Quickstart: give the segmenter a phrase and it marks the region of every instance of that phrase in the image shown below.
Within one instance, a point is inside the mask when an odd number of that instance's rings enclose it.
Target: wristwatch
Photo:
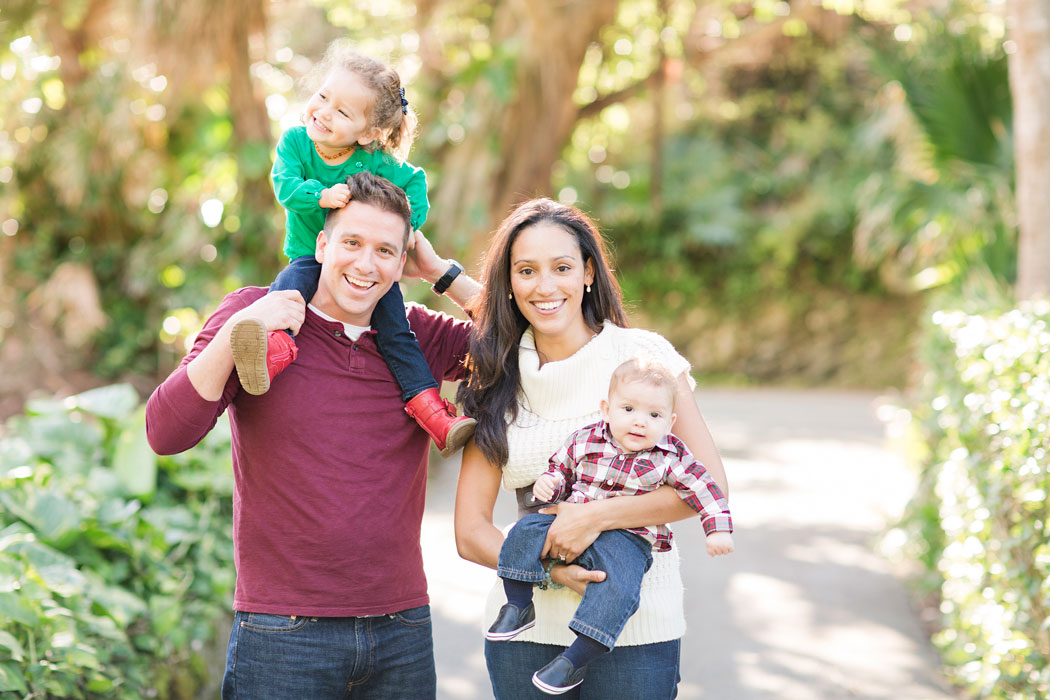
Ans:
[[[445,293],[454,281],[464,269],[462,265],[457,261],[449,259],[450,267],[438,281],[434,284],[432,288],[435,293],[440,295]]]

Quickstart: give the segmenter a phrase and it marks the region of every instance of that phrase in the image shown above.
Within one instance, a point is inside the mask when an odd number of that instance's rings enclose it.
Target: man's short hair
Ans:
[[[405,226],[402,248],[402,253],[406,250],[411,231],[411,206],[406,195],[402,189],[386,179],[375,175],[367,171],[362,171],[350,176],[346,182],[350,192],[350,202],[357,202],[373,206],[383,211],[398,215],[404,220]],[[324,231],[328,234],[330,218],[338,213],[341,209],[329,209],[326,215]]]
[[[609,389],[610,395],[623,382],[641,382],[657,388],[667,390],[670,395],[673,409],[675,403],[677,380],[670,370],[662,363],[654,358],[642,356],[638,356],[625,361],[616,368],[611,376]]]

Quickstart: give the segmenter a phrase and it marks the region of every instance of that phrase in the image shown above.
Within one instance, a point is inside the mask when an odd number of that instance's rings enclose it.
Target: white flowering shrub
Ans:
[[[1034,305],[990,317],[959,312],[936,312],[925,346],[927,371],[923,387],[925,402],[916,412],[927,447],[922,484],[912,511],[922,523],[925,551],[922,557],[940,585],[941,630],[933,638],[942,651],[954,680],[978,697],[1026,700],[1050,697],[1050,507],[1047,502],[1050,480],[1050,305]]]

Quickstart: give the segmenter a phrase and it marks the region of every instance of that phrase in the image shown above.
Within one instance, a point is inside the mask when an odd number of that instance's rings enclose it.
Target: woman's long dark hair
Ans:
[[[510,295],[510,260],[511,249],[519,233],[531,226],[543,223],[558,225],[576,238],[585,264],[591,260],[594,273],[591,291],[583,295],[582,308],[584,319],[593,332],[599,332],[603,321],[607,319],[621,327],[628,325],[622,302],[621,289],[611,269],[605,241],[590,218],[580,210],[542,197],[520,204],[502,223],[494,235],[486,255],[481,280],[484,289],[472,306],[473,329],[470,336],[467,379],[460,384],[457,397],[466,414],[476,419],[475,443],[489,461],[502,467],[508,462],[507,426],[517,417],[519,382],[518,347],[528,323]]]

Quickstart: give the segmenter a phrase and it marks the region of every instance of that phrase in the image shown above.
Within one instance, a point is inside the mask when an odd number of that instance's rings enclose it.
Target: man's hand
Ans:
[[[450,269],[451,261],[437,255],[429,240],[417,229],[410,235],[407,250],[407,258],[402,273],[404,277],[418,278],[434,284]],[[453,282],[446,292],[446,296],[463,309],[467,309],[481,292],[480,285],[463,272]]]
[[[268,331],[288,329],[294,333],[298,332],[305,318],[305,303],[300,292],[293,290],[284,290],[264,295],[248,306],[230,316],[211,342],[186,367],[187,376],[197,393],[206,401],[216,401],[221,397],[229,376],[234,369],[234,363],[230,341],[232,330],[237,323],[246,319],[258,319]]]
[[[707,554],[712,557],[729,554],[734,551],[734,546],[731,534],[727,532],[713,532],[706,537]]]
[[[266,294],[248,306],[232,315],[226,324],[231,328],[242,319],[255,318],[262,322],[267,331],[282,330],[287,329],[296,335],[305,319],[305,311],[306,305],[299,291],[293,290],[284,290]]]
[[[547,503],[551,501],[555,493],[556,479],[552,474],[544,473],[537,480],[534,484],[532,492],[537,501]]]
[[[409,236],[407,250],[408,255],[403,272],[403,277],[418,278],[423,279],[433,284],[449,269],[450,264],[448,260],[437,255],[432,245],[420,230],[416,230]]]
[[[344,183],[338,183],[329,188],[322,190],[319,201],[319,205],[323,208],[332,209],[337,209],[346,206],[351,197],[348,186]]]

